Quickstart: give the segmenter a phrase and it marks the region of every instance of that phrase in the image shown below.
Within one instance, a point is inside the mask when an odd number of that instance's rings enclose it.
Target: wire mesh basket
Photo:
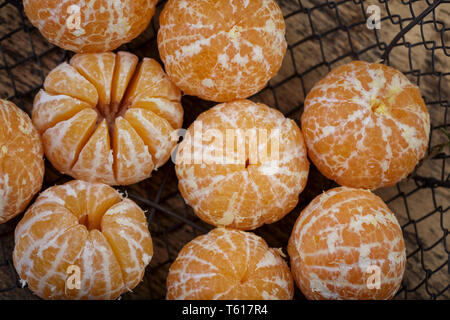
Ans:
[[[265,89],[251,98],[280,110],[299,124],[304,98],[313,85],[333,68],[356,59],[372,62],[380,60],[402,71],[411,81],[419,86],[429,109],[432,121],[428,158],[411,176],[394,187],[381,189],[376,191],[390,206],[402,226],[407,248],[407,268],[401,289],[395,299],[450,299],[450,255],[448,238],[450,221],[450,136],[446,135],[450,130],[450,1],[412,0],[391,1],[383,0],[364,1],[350,0],[333,1],[317,0],[278,0],[286,21],[288,49],[282,68]],[[124,294],[123,299],[164,299],[166,290],[165,281],[170,265],[183,245],[198,235],[212,228],[198,220],[179,194],[173,164],[168,163],[149,179],[138,184],[120,189],[146,210],[156,253],[141,283],[132,293]],[[0,98],[11,100],[30,114],[33,99],[49,71],[72,55],[50,44],[29,23],[23,11],[22,2],[17,0],[0,0]],[[319,193],[336,185],[328,180],[312,166],[307,189],[301,194],[298,206],[283,220],[256,230],[271,246],[285,248],[294,223],[302,209]],[[20,216],[0,226],[0,299],[38,299],[26,288],[22,288],[12,263],[13,235]],[[139,38],[122,48],[138,55],[159,59],[156,42],[159,14],[166,1],[159,1],[158,9],[150,26]],[[214,104],[191,97],[185,96],[182,101],[185,108],[185,127],[191,124],[200,113]],[[62,176],[47,162],[44,188],[71,180],[66,176]],[[366,24],[374,12],[380,14],[379,26]],[[295,298],[303,299],[301,292],[296,291]]]

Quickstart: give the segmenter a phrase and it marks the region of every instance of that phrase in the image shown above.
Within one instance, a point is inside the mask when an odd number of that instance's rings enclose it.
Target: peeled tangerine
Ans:
[[[28,115],[11,102],[0,99],[0,224],[5,222],[13,218],[24,210],[37,192],[41,189],[44,175],[44,163],[42,142],[38,132],[33,125]]]
[[[269,248],[266,242],[261,238],[251,233],[242,231],[223,228],[217,228],[204,235],[198,237],[186,245],[180,252],[177,258],[170,268],[167,280],[167,299],[186,300],[287,300],[293,299],[294,289],[293,279],[287,264],[283,259],[281,249],[275,249]]]
[[[247,100],[240,100],[218,105],[200,115],[187,131],[186,135],[179,148],[176,159],[176,170],[179,181],[179,188],[183,197],[201,219],[215,226],[226,226],[246,230],[254,229],[266,223],[272,223],[281,219],[296,206],[300,194],[306,185],[309,167],[306,149],[301,131],[293,120],[284,117],[280,112],[265,105]]]
[[[15,233],[15,248],[13,254],[14,265],[23,283],[27,283],[29,288],[39,297],[47,299],[114,299],[123,293],[130,291],[142,280],[146,266],[150,263],[153,253],[152,242],[144,212],[132,201],[123,197],[116,191],[107,185],[77,181],[72,181],[63,185],[52,187],[40,194],[36,201],[17,226]]]
[[[294,279],[307,299],[356,299],[360,300],[377,299],[391,299],[400,287],[406,263],[405,246],[401,229],[395,217],[383,201],[368,190],[340,187],[328,191],[315,198],[303,211],[295,224],[288,247]]]
[[[169,159],[176,142],[172,135],[173,131],[181,127],[183,120],[183,109],[180,102],[181,94],[179,90],[169,79],[161,67],[155,60],[146,58],[140,63],[135,55],[125,52],[116,53],[78,54],[71,59],[70,64],[64,63],[52,70],[45,80],[44,89],[39,92],[35,99],[32,117],[34,123],[42,135],[46,157],[56,169],[77,179],[114,185],[129,185],[143,180],[149,177],[153,171],[161,166]]]
[[[103,52],[113,50],[123,44],[131,41],[144,31],[148,25],[155,11],[157,0],[123,0],[119,1],[101,0],[23,0],[25,12],[32,24],[51,42],[64,49],[79,52]]]
[[[390,67],[381,64],[356,61],[334,69],[313,88],[306,98],[302,122],[302,127],[310,159],[325,176],[344,186],[368,189],[373,189],[393,185],[408,175],[424,155],[427,149],[430,129],[430,119],[427,109],[417,86],[413,85],[402,73]]]
[[[160,54],[168,74],[175,83],[187,94],[218,102],[225,102],[233,100],[246,98],[259,92],[278,71],[281,66],[287,47],[285,36],[285,24],[281,10],[274,0],[208,0],[200,1],[178,0],[169,0],[162,11],[160,18],[160,28],[158,34],[158,45]]]

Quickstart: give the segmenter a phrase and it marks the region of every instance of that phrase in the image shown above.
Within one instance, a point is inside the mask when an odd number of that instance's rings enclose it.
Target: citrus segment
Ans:
[[[122,118],[117,118],[116,120],[114,142],[114,165],[117,181],[119,184],[126,185],[135,183],[149,177],[154,168],[151,154],[149,152],[148,148],[136,132],[126,120]]]
[[[92,107],[88,103],[66,95],[52,95],[41,89],[36,96],[34,102],[34,106],[32,114],[33,123],[41,133],[45,132],[48,128],[52,127],[58,123],[69,119],[76,115],[79,111]]]
[[[134,100],[133,105],[132,103],[131,108],[140,108],[148,110],[154,113],[160,117],[168,121],[173,128],[181,128],[183,123],[183,108],[180,102],[173,101],[162,98],[142,97]]]
[[[153,254],[153,247],[151,239],[148,235],[147,221],[143,212],[135,203],[125,198],[123,201],[113,206],[107,210],[103,217],[101,225],[101,230],[110,243],[113,250],[123,271],[123,275],[126,288],[133,288],[142,280],[145,270],[145,266],[149,264]]]
[[[178,88],[173,84],[157,61],[145,57],[139,66],[135,76],[129,86],[126,99],[131,105],[135,99],[146,97],[157,97],[164,98],[168,100],[174,100],[179,101],[181,97],[181,94]]]
[[[106,120],[103,120],[83,148],[79,154],[77,161],[73,167],[71,172],[82,180],[88,180],[93,176],[101,176],[105,183],[111,185],[117,184],[115,179],[113,165],[114,161],[113,152],[111,149],[111,143]]]
[[[86,275],[81,279],[80,290],[67,290],[67,297],[70,299],[76,299],[80,300],[87,299],[93,299],[97,300],[104,299],[108,299],[119,296],[123,292],[124,284],[121,271],[120,266],[108,242],[102,233],[98,230],[92,230],[89,233],[83,248],[74,264],[79,266],[81,274]]]
[[[151,111],[143,109],[129,109],[125,115],[125,118],[141,137],[143,141],[147,146],[150,152],[153,157],[153,161],[155,165],[155,168],[158,168],[167,161],[170,156],[172,149],[176,146],[176,141],[171,140],[171,134],[174,130],[167,120],[160,117]]]
[[[86,143],[94,131],[97,118],[97,113],[92,109],[84,109],[68,120],[60,122],[51,128],[45,131],[43,135],[43,140],[45,147],[47,157],[52,163],[56,169],[63,173],[69,173],[75,163],[82,148]]]
[[[76,68],[78,72],[82,75],[91,83],[95,86],[99,96],[98,105],[99,110],[105,115],[107,112],[106,108],[110,105],[111,99],[111,90],[115,67],[116,58],[114,53],[104,53],[100,54],[94,54],[88,55],[78,54],[73,57],[70,62],[70,65]]]
[[[86,102],[93,106],[97,105],[98,99],[98,93],[95,86],[84,77],[73,67],[67,63],[62,63],[50,72],[46,78],[44,83],[44,87],[47,92],[54,95],[67,95]]]
[[[112,85],[112,94],[111,101],[113,102],[112,111],[117,113],[120,105],[130,82],[134,74],[139,61],[138,57],[133,54],[126,52],[119,52],[116,54],[115,75]]]

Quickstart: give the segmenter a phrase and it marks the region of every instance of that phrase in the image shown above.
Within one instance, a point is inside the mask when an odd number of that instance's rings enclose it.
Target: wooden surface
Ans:
[[[380,30],[376,32],[367,28],[361,5],[349,0],[336,8],[325,4],[319,9],[295,13],[300,9],[298,0],[278,0],[279,4],[286,16],[287,38],[291,48],[278,75],[270,83],[275,89],[265,89],[252,99],[277,107],[298,122],[304,97],[314,84],[332,68],[355,59],[378,61],[383,52],[377,44],[381,42],[389,43],[401,29],[398,19],[383,19]],[[418,187],[413,180],[405,180],[396,187],[380,189],[375,192],[386,200],[404,228],[408,258],[405,282],[409,290],[415,289],[406,296],[413,299],[427,299],[445,289],[449,285],[448,254],[445,250],[443,241],[438,242],[443,236],[443,228],[450,228],[450,190],[443,188],[430,189]],[[62,51],[50,45],[32,28],[29,33],[22,30],[1,41],[0,74],[0,98],[10,98],[29,112],[32,107],[33,96],[47,73],[66,57]],[[162,299],[165,295],[165,280],[170,264],[184,245],[199,234],[198,230],[163,212],[144,207],[152,218],[150,227],[155,247],[155,254],[142,283],[131,293],[124,295],[123,299]],[[422,45],[397,47],[392,51],[389,61],[391,65],[405,72],[412,81],[419,84],[423,95],[430,102],[450,100],[450,76],[443,77],[427,75],[418,76],[417,70],[423,72],[450,73],[450,58],[440,50],[429,51]],[[191,209],[186,207],[177,190],[177,182],[172,163],[168,163],[148,180],[128,188],[129,192],[158,202],[158,191],[164,182],[165,186],[159,200],[162,206],[173,211],[205,228],[211,228],[195,219]],[[312,167],[307,187],[301,195],[298,207],[284,219],[274,224],[256,230],[271,246],[285,249],[293,224],[303,208],[317,195],[335,185]],[[1,292],[5,288],[15,285],[16,276],[9,264],[13,247],[13,230],[20,217],[0,227],[0,299],[25,298],[36,298],[26,289],[17,288]],[[0,39],[9,33],[23,26],[31,27],[22,14],[12,5],[0,7]],[[140,37],[125,48],[144,56],[158,58],[154,37],[159,10],[150,28]],[[214,105],[192,97],[183,97],[186,128],[201,112]],[[389,1],[390,14],[407,18],[417,15],[425,9],[426,1],[415,2],[413,6],[404,5],[401,1]],[[444,104],[432,103],[428,105],[434,127],[450,122]],[[418,172],[422,176],[433,177],[441,181],[443,160],[429,160]],[[425,24],[423,30],[427,41],[435,41],[439,45],[442,39],[450,46],[450,31],[442,35],[430,24]],[[401,40],[414,44],[422,42],[421,27],[415,27]],[[61,177],[49,166],[46,173],[46,186],[65,181],[67,177]],[[450,26],[450,3],[437,9],[436,16]],[[431,146],[443,142],[445,137],[438,129],[432,133]],[[382,17],[387,17],[386,8],[377,1],[363,1],[364,8],[371,4],[379,4]],[[300,1],[309,10],[328,1]],[[447,289],[439,299],[450,299],[450,293]],[[447,160],[444,176],[450,174],[450,164]],[[426,271],[434,271],[425,284]],[[432,247],[427,251],[418,250],[419,244],[423,247]],[[31,58],[33,52],[39,55],[39,59]],[[301,292],[296,291],[296,298],[302,298]],[[396,298],[405,298],[404,291]],[[432,56],[434,67],[431,71]],[[20,65],[14,66],[24,59]]]

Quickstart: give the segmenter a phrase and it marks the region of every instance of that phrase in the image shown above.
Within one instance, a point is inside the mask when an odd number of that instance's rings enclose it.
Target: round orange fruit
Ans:
[[[288,244],[288,252],[290,256],[292,272],[297,284],[307,299],[356,299],[360,300],[375,299],[391,299],[400,287],[405,268],[406,258],[404,241],[401,229],[395,216],[381,199],[368,190],[340,187],[328,191],[318,196],[305,208],[296,222]]]
[[[130,42],[144,31],[150,22],[155,10],[157,0],[123,0],[119,1],[99,0],[24,0],[23,3],[26,14],[31,22],[43,35],[48,41],[64,49],[76,52],[103,52],[113,50],[125,43]]]
[[[306,185],[309,167],[306,150],[301,131],[293,120],[284,117],[280,112],[265,105],[247,100],[240,100],[218,105],[200,115],[189,128],[178,150],[176,160],[176,170],[179,181],[179,188],[185,200],[202,220],[216,226],[226,226],[246,230],[250,230],[280,220],[296,206],[299,195]]]
[[[318,82],[307,96],[301,121],[310,159],[325,176],[344,186],[359,188],[370,189],[393,185],[408,175],[424,155],[427,149],[430,129],[430,117],[418,87],[414,85],[400,72],[382,64],[356,61],[337,68],[330,72],[325,78]]]
[[[171,152],[176,144],[171,133],[182,126],[183,118],[183,109],[180,102],[181,92],[170,80],[156,60],[145,58],[139,65],[137,56],[126,52],[116,53],[76,54],[69,63],[62,63],[45,78],[44,87],[35,98],[32,119],[42,136],[46,156],[56,169],[77,179],[114,185],[129,185],[143,180],[149,177],[153,171],[163,165],[170,157]]]
[[[15,248],[13,254],[14,265],[24,285],[26,284],[39,297],[47,299],[115,299],[123,293],[130,291],[142,280],[146,266],[150,263],[153,253],[152,242],[144,212],[132,201],[123,197],[114,189],[106,185],[75,180],[63,185],[52,187],[41,193],[17,226],[15,233]]]
[[[261,238],[251,233],[242,231],[223,228],[217,228],[204,235],[198,237],[184,246],[177,258],[170,268],[167,280],[167,299],[174,300],[287,300],[293,299],[294,287],[292,276],[286,263],[283,259],[281,249],[275,249],[269,248],[266,242]]]
[[[285,25],[282,12],[274,0],[201,0],[169,0],[165,6],[160,17],[160,28],[158,34],[158,45],[160,54],[168,74],[175,83],[187,94],[218,102],[225,102],[237,99],[243,99],[255,94],[265,87],[267,83],[278,71],[281,66],[287,47],[285,36]]]
[[[28,115],[11,102],[0,99],[0,224],[5,222],[16,216],[24,210],[37,192],[41,189],[43,181],[44,171],[44,163],[42,142],[38,132],[32,123]]]

